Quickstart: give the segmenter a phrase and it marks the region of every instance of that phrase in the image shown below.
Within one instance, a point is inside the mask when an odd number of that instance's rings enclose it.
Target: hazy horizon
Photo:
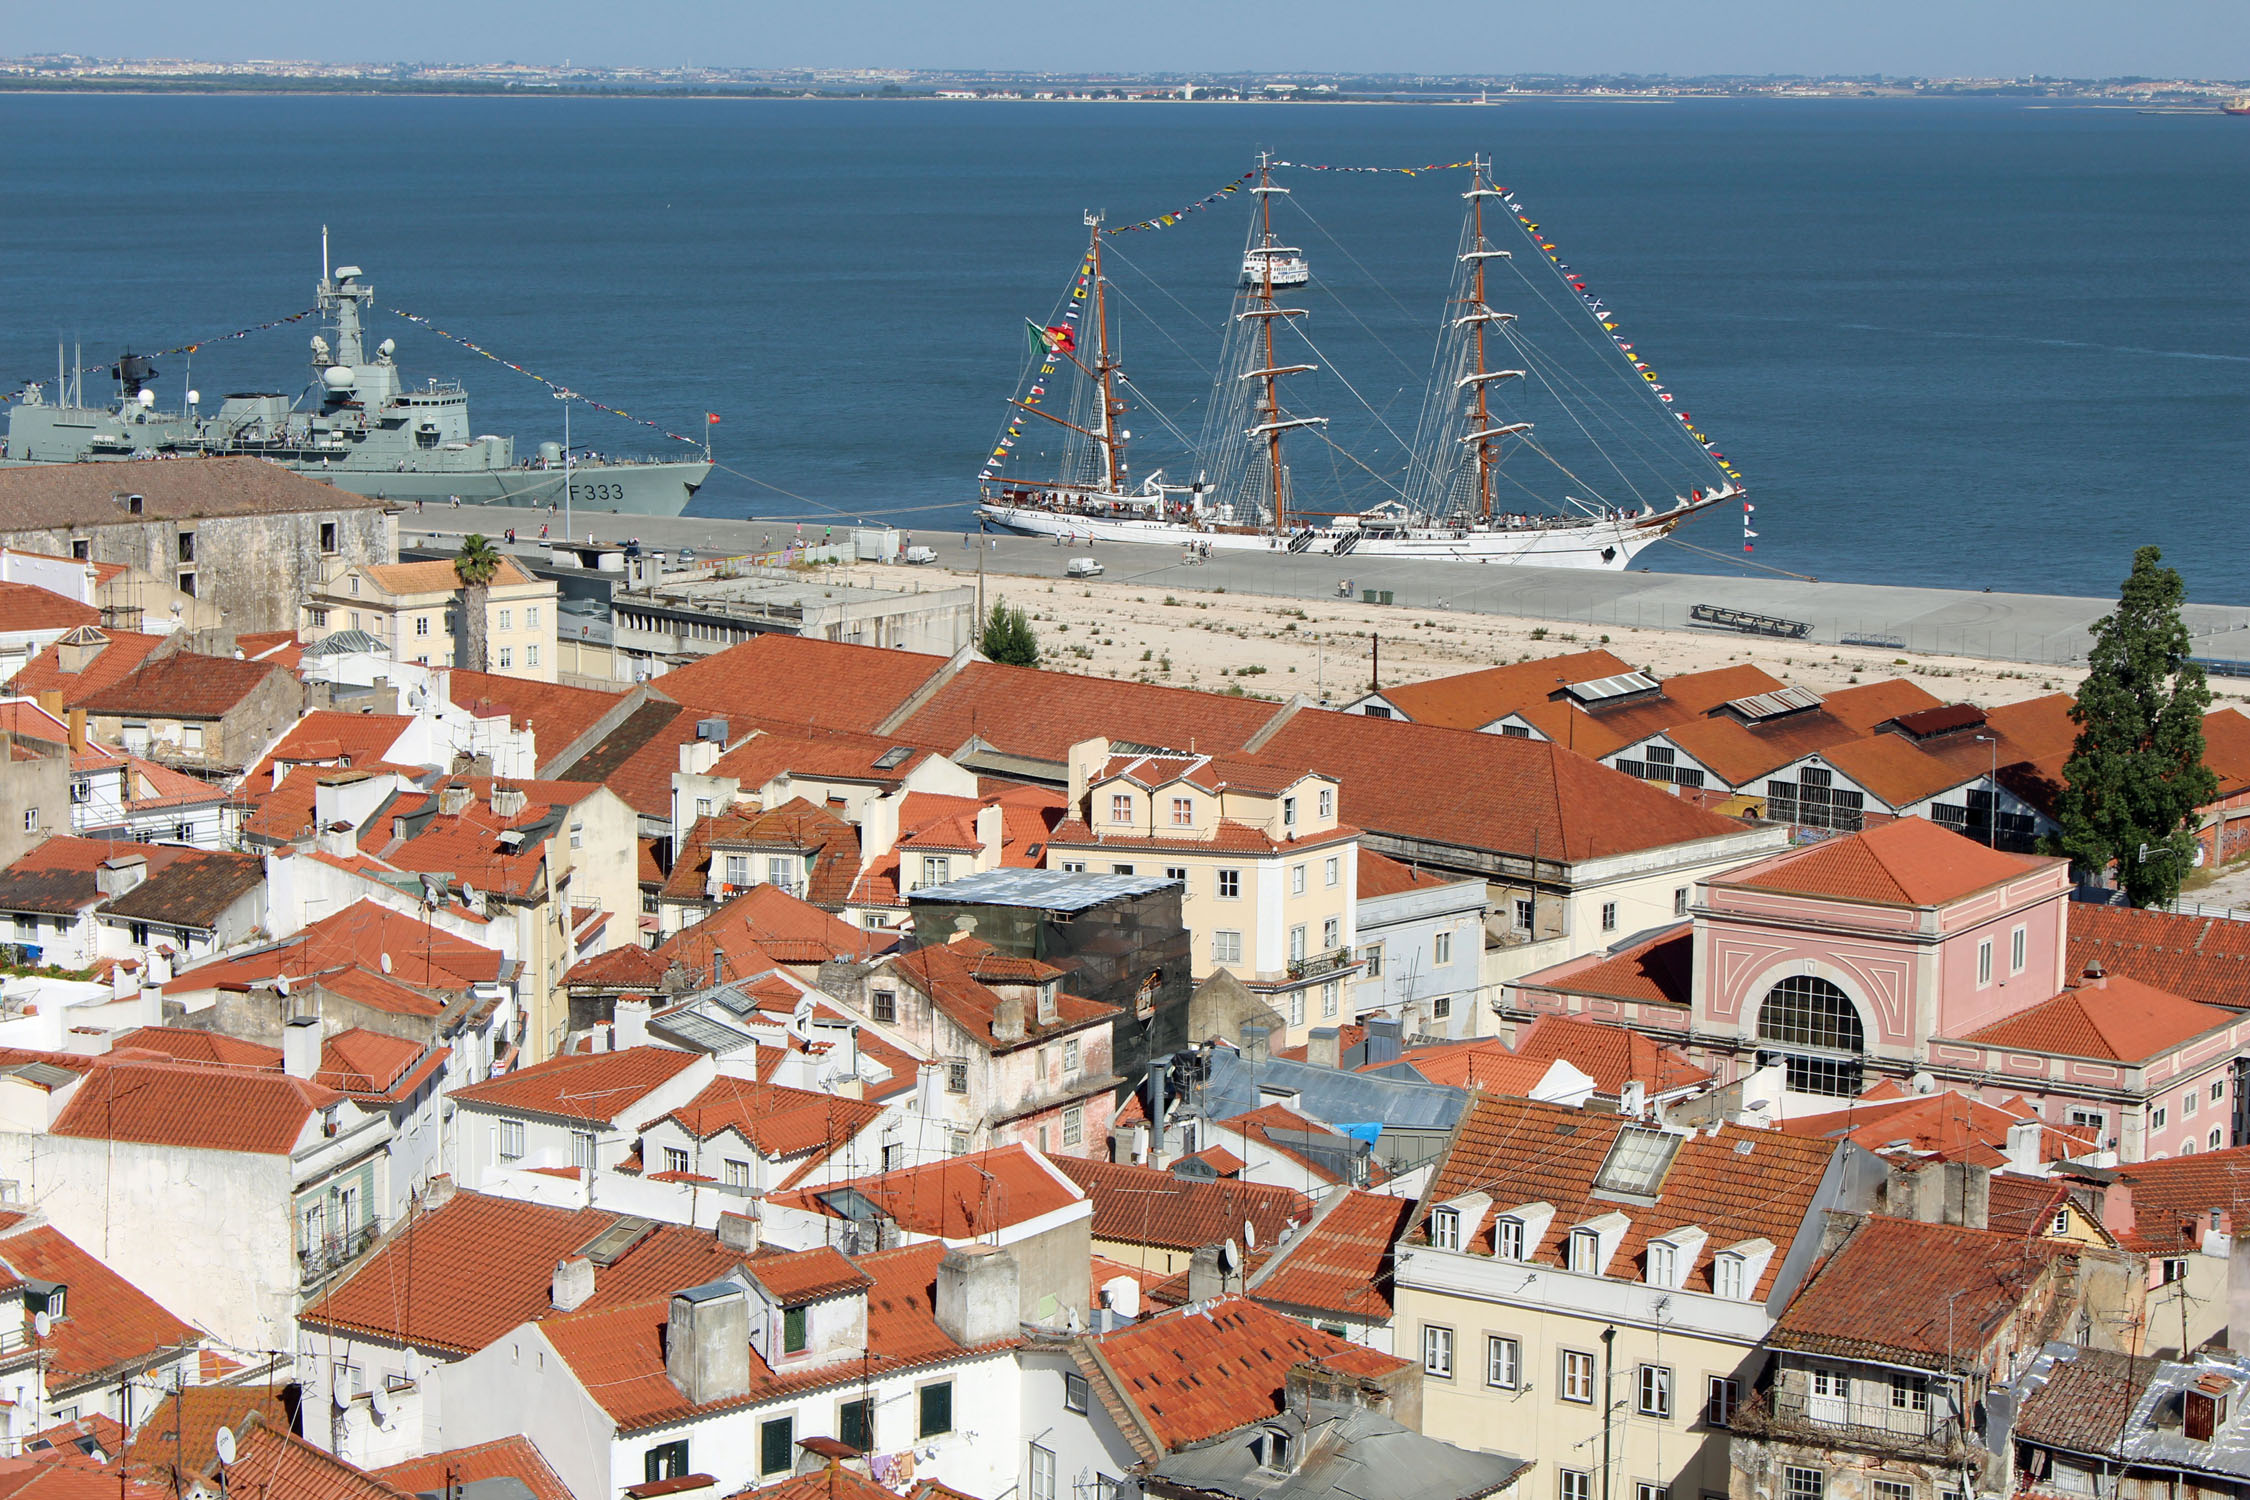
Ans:
[[[395,0],[377,26],[324,24],[325,13],[277,0],[240,0],[206,12],[137,11],[123,33],[114,14],[4,1],[9,53],[203,60],[577,64],[587,66],[1169,72],[1296,72],[1613,75],[1879,75],[1924,77],[2235,78],[2250,76],[2250,9],[2231,0],[2045,0],[1990,0],[1967,6],[1930,0],[1895,0],[1883,8],[1825,0],[1730,0],[1698,7],[1671,0],[1586,0],[1574,8],[1441,0],[1373,8],[1343,0],[1301,0],[1277,26],[1272,8],[1144,0],[1129,27],[1103,31],[1073,22],[1086,12],[968,0],[945,8],[899,0],[834,0],[819,8],[712,0],[650,0],[633,8],[582,0]]]

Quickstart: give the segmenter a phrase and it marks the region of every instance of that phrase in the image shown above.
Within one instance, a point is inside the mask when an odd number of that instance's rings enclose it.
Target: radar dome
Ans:
[[[185,399],[190,406],[198,405],[200,401],[200,395],[199,390],[191,389],[186,392]]]
[[[331,390],[341,391],[351,388],[354,383],[354,374],[350,368],[342,366],[332,366],[323,371],[323,383]]]
[[[155,395],[151,390],[141,389],[136,394],[136,398],[140,406],[145,409],[152,408],[155,403]]]
[[[378,355],[384,358],[389,358],[395,353],[396,345],[394,340],[387,338],[378,346]]]

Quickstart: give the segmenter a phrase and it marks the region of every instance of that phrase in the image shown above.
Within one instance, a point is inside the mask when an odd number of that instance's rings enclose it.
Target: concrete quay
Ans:
[[[1699,625],[1689,611],[1701,604],[1805,623],[1811,645],[1860,645],[1906,653],[2059,664],[2083,662],[2092,625],[2115,606],[2112,599],[1642,571],[1622,572],[1368,558],[1315,558],[1281,552],[1222,552],[1191,562],[1175,547],[1122,544],[1058,547],[1050,539],[985,536],[982,561],[989,574],[1057,579],[1071,557],[1092,555],[1104,564],[1104,582],[1152,588],[1268,596],[1313,602],[1336,597],[1347,575],[1356,600],[1368,590],[1387,591],[1400,612],[1465,611],[1595,627],[1688,630],[1726,640],[1735,633]],[[606,542],[638,537],[646,547],[723,556],[758,552],[799,541],[817,546],[830,527],[685,516],[666,518],[577,513],[573,531]],[[540,516],[515,508],[467,506],[402,515],[401,545],[478,530],[496,538],[508,525],[519,529],[518,552],[534,553]],[[2184,611],[2199,657],[2250,661],[2250,607],[2190,603]],[[938,558],[929,571],[974,577],[979,552],[959,530],[908,530],[907,543],[933,547]],[[832,540],[848,544],[852,527],[835,525]]]

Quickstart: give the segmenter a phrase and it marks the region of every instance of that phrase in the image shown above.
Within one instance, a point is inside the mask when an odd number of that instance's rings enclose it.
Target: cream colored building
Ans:
[[[1713,1133],[1662,1129],[1636,1118],[1479,1093],[1462,1119],[1395,1257],[1394,1327],[1398,1353],[1424,1363],[1424,1432],[1461,1445],[1514,1452],[1539,1466],[1543,1500],[1694,1500],[1728,1494],[1731,1409],[1751,1394],[1765,1357],[1760,1345],[1813,1265],[1827,1212],[1882,1181],[1881,1161],[1851,1145],[1726,1126]]]
[[[381,643],[393,660],[436,668],[467,665],[468,637],[462,621],[462,588],[449,559],[383,564],[332,564],[319,587],[303,604],[300,635],[308,645],[340,631],[359,630]],[[531,575],[513,559],[504,557],[486,595],[486,671],[543,683],[557,680],[559,663],[557,641],[558,585]]]
[[[1355,955],[1359,832],[1338,821],[1339,784],[1325,775],[1284,771],[1267,764],[1179,752],[1122,749],[1098,737],[1071,746],[1068,814],[1047,840],[1047,867],[1170,877],[1183,882],[1182,914],[1193,943],[1192,977],[1199,982],[1224,968],[1284,1019],[1287,1032],[1272,1039],[1276,1048],[1302,1044],[1312,1028],[1352,1022],[1354,981],[1363,965]]]

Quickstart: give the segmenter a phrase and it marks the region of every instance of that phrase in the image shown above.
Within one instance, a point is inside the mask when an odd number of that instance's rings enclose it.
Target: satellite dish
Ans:
[[[391,1408],[391,1400],[384,1383],[377,1382],[370,1390],[370,1408],[377,1425],[385,1424],[389,1420]]]
[[[343,1386],[339,1385],[332,1390],[332,1402],[338,1411],[348,1410],[350,1399],[350,1395]]]
[[[1247,1249],[1256,1249],[1256,1232],[1253,1223],[1246,1218],[1243,1225],[1243,1244]]]
[[[37,1337],[44,1339],[50,1335],[52,1327],[52,1319],[50,1314],[45,1311],[39,1311],[34,1318],[34,1327]]]
[[[393,966],[390,954],[386,951],[380,954],[379,960],[381,972],[387,975],[392,972]]]
[[[1231,1237],[1220,1247],[1218,1259],[1218,1268],[1223,1276],[1232,1276],[1239,1268],[1242,1260],[1241,1251]]]
[[[214,1446],[217,1456],[222,1464],[232,1464],[236,1457],[236,1442],[234,1433],[229,1427],[221,1426],[215,1434]]]
[[[1104,1283],[1102,1289],[1104,1301],[1109,1310],[1122,1318],[1133,1319],[1138,1318],[1140,1303],[1140,1286],[1137,1280],[1129,1276],[1118,1276]]]
[[[274,987],[275,991],[278,996],[286,998],[291,993],[291,984],[286,974],[276,976]]]

